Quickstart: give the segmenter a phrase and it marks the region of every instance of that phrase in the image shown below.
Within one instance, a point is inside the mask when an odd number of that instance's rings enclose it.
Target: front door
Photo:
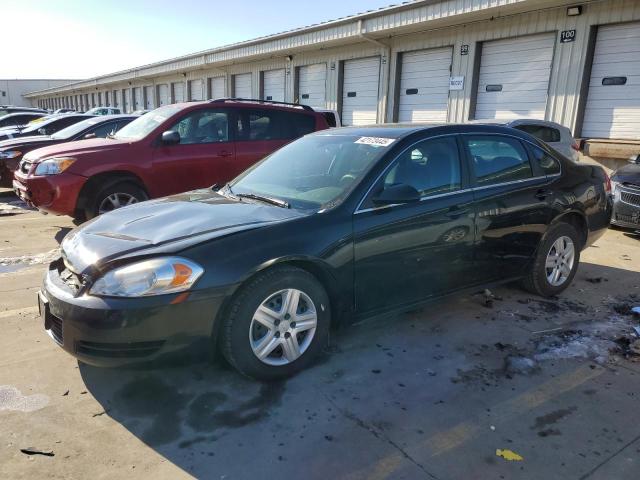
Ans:
[[[466,169],[461,159],[458,138],[452,135],[419,141],[399,155],[373,187],[369,197],[354,215],[355,253],[355,284],[356,306],[359,313],[388,310],[403,305],[408,305],[467,286],[473,265],[474,218],[472,204],[472,192],[468,189]],[[370,200],[386,188],[404,183],[415,188],[421,194],[421,202],[378,207]]]
[[[199,109],[188,113],[168,129],[180,133],[180,143],[171,145],[163,145],[160,141],[154,152],[153,163],[153,174],[159,189],[157,196],[167,195],[210,186],[227,181],[231,178],[235,157],[235,147],[230,131],[229,112],[218,109]]]
[[[485,135],[466,134],[461,137],[470,160],[476,212],[476,280],[480,282],[496,280],[504,280],[522,275],[529,264],[552,217],[552,193],[549,187],[550,181],[539,167],[531,162],[525,146],[518,138],[501,135]]]

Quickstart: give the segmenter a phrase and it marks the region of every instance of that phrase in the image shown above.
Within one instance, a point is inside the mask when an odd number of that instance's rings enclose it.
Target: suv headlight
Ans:
[[[181,292],[190,289],[204,272],[203,268],[191,261],[180,257],[163,257],[145,260],[116,268],[108,272],[93,284],[89,293],[98,296],[133,297],[139,297],[159,295]]]
[[[10,150],[8,151],[0,152],[0,159],[11,159],[19,157],[22,155],[22,152],[15,150]]]
[[[58,174],[63,172],[71,166],[77,159],[70,157],[55,157],[43,161],[38,164],[34,173],[35,176],[53,175]]]

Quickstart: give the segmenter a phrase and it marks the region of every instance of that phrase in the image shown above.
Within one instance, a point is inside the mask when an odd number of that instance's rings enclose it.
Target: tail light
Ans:
[[[608,174],[605,171],[605,185],[604,183],[606,193],[611,193],[612,189],[611,180]]]

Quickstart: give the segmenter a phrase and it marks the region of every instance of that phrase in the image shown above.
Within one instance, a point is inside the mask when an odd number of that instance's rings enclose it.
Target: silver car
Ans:
[[[476,120],[472,123],[485,123],[498,124],[518,129],[527,133],[543,141],[563,155],[574,161],[579,161],[580,156],[579,152],[580,148],[569,129],[562,125],[551,121],[522,118],[523,119],[505,120],[497,120],[493,119],[487,120]]]

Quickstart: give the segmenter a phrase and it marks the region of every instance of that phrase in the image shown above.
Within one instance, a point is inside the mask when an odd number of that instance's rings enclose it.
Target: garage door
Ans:
[[[226,81],[225,77],[216,77],[210,79],[210,98],[213,99],[223,98],[226,96],[225,91]]]
[[[155,100],[153,90],[153,86],[146,86],[145,89],[145,109],[150,110],[155,108]]]
[[[400,91],[398,97],[398,122],[415,122],[438,123],[446,122],[448,109],[450,68],[452,59],[452,48],[442,48],[403,53],[401,58]]]
[[[526,36],[483,43],[479,76],[475,119],[505,119],[521,117],[544,119],[556,33],[547,34]]]
[[[114,89],[112,97],[113,99],[113,106],[116,107],[121,107],[122,104],[120,95],[120,91]]]
[[[184,83],[182,82],[177,82],[172,84],[173,92],[173,99],[174,103],[180,103],[185,101],[184,87]]]
[[[127,89],[129,88],[123,90],[123,113],[128,113],[132,111],[131,107],[132,103],[131,98],[131,89]]]
[[[202,89],[203,84],[202,80],[199,79],[195,80],[191,80],[189,84],[189,100],[195,101],[199,101],[204,99],[203,92],[203,87]]]
[[[285,98],[285,69],[278,69],[263,72],[263,99],[283,102]]]
[[[592,68],[582,132],[582,136],[587,137],[640,140],[640,22],[620,25],[598,27]]]
[[[163,84],[158,86],[159,106],[163,106],[168,104],[170,103],[169,98],[169,91],[168,86],[167,84]]]
[[[133,90],[134,99],[133,102],[133,110],[140,110],[144,108],[143,104],[142,91],[142,87],[135,87]]]
[[[250,72],[245,74],[240,74],[234,75],[234,89],[233,96],[237,98],[246,98],[248,99],[252,98],[252,75]]]
[[[380,57],[368,58],[344,61],[343,80],[342,105],[341,117],[343,125],[364,125],[376,123],[377,117],[380,63]]]
[[[320,64],[308,65],[299,68],[298,83],[298,100],[300,104],[308,105],[315,108],[325,108],[326,102],[325,96],[326,88],[326,64]]]

